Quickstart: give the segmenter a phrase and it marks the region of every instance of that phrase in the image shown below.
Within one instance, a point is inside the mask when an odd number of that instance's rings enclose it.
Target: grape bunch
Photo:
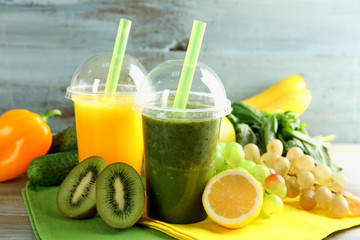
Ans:
[[[215,174],[216,174],[229,169],[240,169],[246,171],[254,177],[258,181],[261,183],[264,189],[264,199],[261,212],[261,216],[265,217],[269,217],[282,211],[284,206],[282,199],[287,195],[287,189],[284,178],[280,175],[275,173],[276,172],[260,162],[260,153],[259,148],[255,145],[248,145],[243,149],[239,143],[233,142],[226,144],[219,142],[217,150],[217,154],[215,164]]]
[[[228,169],[242,169],[249,173],[263,185],[264,189],[264,201],[261,215],[267,217],[271,216],[283,210],[283,203],[282,199],[286,197],[291,198],[299,197],[299,203],[303,209],[309,211],[317,207],[321,209],[330,210],[336,218],[345,218],[350,212],[356,216],[360,216],[360,198],[344,190],[348,184],[348,179],[342,173],[333,174],[330,168],[326,165],[319,165],[315,166],[314,159],[309,155],[305,154],[301,148],[292,146],[283,158],[283,146],[281,141],[277,139],[273,139],[267,143],[267,152],[261,155],[258,146],[252,143],[248,144],[243,148],[240,144],[234,142],[226,144],[222,143],[218,143],[216,162],[215,161],[216,174]]]
[[[347,216],[350,211],[356,216],[360,216],[360,199],[345,190],[348,184],[348,179],[342,173],[332,174],[332,170],[326,165],[319,165],[315,166],[314,159],[309,155],[305,154],[301,148],[297,147],[290,148],[285,157],[282,157],[283,146],[281,141],[277,139],[272,139],[267,146],[267,152],[260,157],[260,162],[272,169],[279,174],[285,179],[287,190],[287,197],[292,198],[300,196],[299,203],[304,210],[310,211],[316,207],[327,210],[331,210],[334,216],[338,218],[343,218]]]

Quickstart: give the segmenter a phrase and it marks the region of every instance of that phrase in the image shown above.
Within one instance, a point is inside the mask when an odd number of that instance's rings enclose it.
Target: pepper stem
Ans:
[[[61,111],[57,109],[52,109],[54,110],[51,110],[41,114],[39,114],[42,118],[45,123],[48,123],[49,119],[54,116],[61,116],[62,112]]]

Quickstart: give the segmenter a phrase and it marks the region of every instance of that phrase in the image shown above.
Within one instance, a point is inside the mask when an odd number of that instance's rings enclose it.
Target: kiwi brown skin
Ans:
[[[56,200],[57,206],[61,214],[66,217],[72,219],[82,219],[91,217],[95,215],[97,211],[96,208],[95,192],[96,184],[96,180],[98,176],[101,172],[107,165],[106,161],[103,158],[94,156],[86,159],[70,171],[60,186],[58,190]],[[74,195],[77,199],[75,203],[72,202]],[[84,183],[84,178],[87,178]],[[92,173],[89,175],[90,171]]]
[[[113,228],[118,229],[126,229],[131,227],[139,220],[143,213],[145,208],[145,190],[141,178],[134,168],[127,164],[123,163],[115,163],[108,165],[98,177],[96,188],[96,203],[97,211],[102,220],[108,225]],[[120,174],[112,178],[113,181],[109,180],[105,175],[109,175],[109,172],[115,172],[119,170],[126,172],[127,176],[130,180],[128,181],[127,185],[122,181],[121,183],[124,188],[122,189],[122,193],[124,193],[124,197],[125,205],[130,204],[125,201],[129,200],[132,207],[128,208],[129,210],[126,221],[120,222],[115,222],[114,218],[109,219],[108,214],[114,209],[109,208],[107,204],[109,199],[103,197],[104,192],[100,192],[101,189],[105,189],[107,185],[108,186],[112,185],[115,190],[114,183],[117,177],[121,179]],[[130,185],[132,193],[130,201],[127,195],[129,190],[123,190]],[[115,211],[124,212],[121,214],[124,214],[125,209],[117,210]],[[107,193],[112,190],[106,189]],[[116,198],[112,196],[112,201]],[[115,204],[119,204],[116,201]]]

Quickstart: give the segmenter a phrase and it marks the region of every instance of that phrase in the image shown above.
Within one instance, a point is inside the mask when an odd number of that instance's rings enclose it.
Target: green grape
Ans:
[[[283,189],[283,190],[280,195],[279,195],[281,199],[284,199],[286,197],[287,193],[287,189],[286,184]]]
[[[244,159],[244,157],[245,155],[242,147],[239,143],[235,142],[231,142],[227,144],[226,145],[222,152],[222,156],[225,161],[226,161],[228,165],[230,165],[234,167],[241,165],[240,164]]]
[[[303,150],[301,148],[297,147],[291,147],[288,151],[286,155],[286,157],[289,161],[291,166],[293,164],[296,159],[304,155]]]
[[[267,192],[271,194],[279,196],[282,194],[283,190],[285,187],[285,181],[283,177],[281,175],[277,174],[271,174],[265,179],[264,183],[264,187]]]
[[[218,142],[217,147],[217,152],[222,152],[222,151],[226,145],[226,143],[222,142]]]
[[[309,211],[316,207],[315,192],[311,189],[309,189],[305,191],[300,195],[300,204],[303,209]]]
[[[259,148],[256,144],[252,143],[248,143],[250,144],[245,145],[244,150],[245,155],[245,159],[249,160],[257,164],[260,164],[260,152]]]
[[[303,173],[302,171],[298,177],[298,182],[301,188],[304,189],[308,189],[312,187],[313,187],[314,183],[315,183],[315,179],[312,173],[307,171],[304,171]]]
[[[288,159],[284,157],[278,157],[280,158],[276,158],[274,162],[274,169],[276,173],[282,175],[280,176],[284,176],[289,172],[290,166],[290,164]]]
[[[287,192],[286,196],[290,198],[294,198],[298,196],[300,192],[300,187],[296,177],[292,176],[291,176],[286,179],[286,184]]]
[[[348,183],[348,180],[346,176],[342,174],[335,174],[337,175],[333,175],[329,180],[326,185],[333,191],[339,191],[343,190],[347,187]]]
[[[298,175],[302,172],[307,171],[311,171],[314,167],[314,159],[309,155],[303,155],[295,160],[293,164],[294,172]]]
[[[280,155],[281,157],[283,150],[283,146],[282,142],[278,139],[274,139],[270,140],[267,144],[267,152],[277,154],[275,155]]]
[[[271,194],[268,194],[268,195],[264,197],[262,209],[261,211],[262,213],[261,215],[265,217],[270,217],[281,212],[283,210],[284,206],[282,199],[279,196]]]
[[[270,173],[269,169],[265,166],[261,164],[259,164],[255,166],[250,170],[250,174],[257,180],[262,184],[264,184],[265,179],[270,175]]]
[[[228,165],[225,163],[224,163],[222,167],[220,169],[216,170],[216,174],[218,174],[226,170],[232,169],[232,166]]]
[[[231,169],[237,169],[242,170],[246,172],[249,172],[247,170],[239,166],[240,167],[235,167]]]
[[[255,166],[257,165],[252,161],[250,161],[245,159],[240,163],[239,167],[243,168],[248,171],[249,171]]]
[[[263,165],[265,165],[270,168],[274,168],[274,163],[275,159],[280,158],[278,157],[282,157],[279,155],[274,153],[268,152],[266,153],[265,153],[261,156],[260,161]]]
[[[343,218],[347,216],[349,212],[349,205],[345,198],[341,195],[339,195],[335,197],[332,203],[332,213],[333,213],[335,217],[339,218]]]
[[[315,180],[317,183],[322,185],[326,183],[331,177],[332,173],[331,168],[326,165],[322,164],[323,165],[319,165],[312,169],[312,171],[311,171],[315,178]]]
[[[330,190],[330,189],[325,186],[320,186],[315,192],[315,199],[319,208],[324,209],[329,209],[331,206],[333,198],[333,196]]]
[[[349,205],[350,211],[356,216],[360,216],[360,199],[358,197],[351,195],[350,195],[346,197],[347,200]]]
[[[215,165],[215,170],[217,170],[221,168],[224,164],[224,160],[223,160],[221,152],[218,151],[216,154]]]

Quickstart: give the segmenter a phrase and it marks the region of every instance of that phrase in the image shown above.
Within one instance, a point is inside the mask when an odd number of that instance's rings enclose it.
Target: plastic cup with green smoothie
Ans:
[[[150,218],[164,221],[170,223],[192,223],[204,220],[207,216],[202,205],[202,194],[205,186],[214,173],[214,165],[221,118],[231,112],[231,104],[227,97],[223,86],[219,78],[214,71],[204,64],[199,62],[193,66],[195,69],[191,87],[185,109],[174,108],[173,106],[180,75],[183,67],[183,60],[174,60],[164,62],[153,69],[142,83],[135,99],[134,110],[140,112],[142,116],[144,143],[145,170],[147,201],[147,211]]]

